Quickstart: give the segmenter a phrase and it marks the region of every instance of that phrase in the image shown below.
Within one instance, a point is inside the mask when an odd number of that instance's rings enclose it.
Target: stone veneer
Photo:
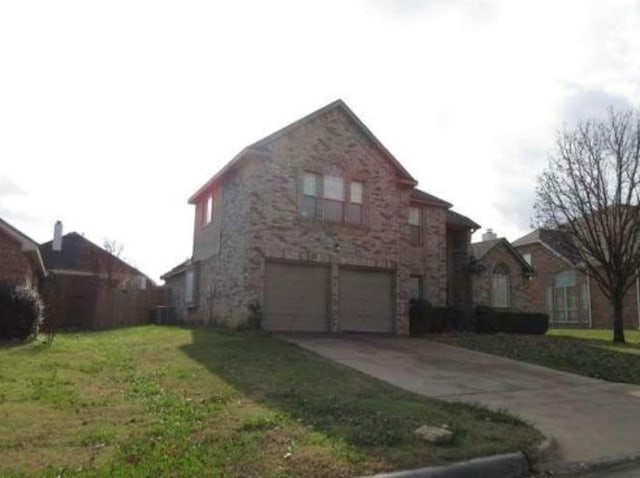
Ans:
[[[394,271],[396,279],[395,329],[397,334],[408,335],[408,297],[409,277],[413,273],[424,275],[427,298],[437,304],[445,304],[447,289],[445,208],[424,207],[424,247],[415,249],[409,246],[408,217],[411,186],[400,182],[398,169],[340,108],[334,108],[276,138],[268,144],[264,153],[244,160],[223,176],[220,252],[201,261],[199,308],[190,315],[192,320],[225,322],[234,326],[246,319],[248,305],[254,303],[263,304],[265,264],[268,259],[285,259],[331,264],[332,281],[330,314],[332,331],[339,331],[337,288],[340,265],[353,265]],[[328,223],[320,220],[303,218],[300,213],[303,175],[305,171],[324,173],[342,172],[347,185],[350,180],[362,181],[364,186],[363,226]],[[198,223],[200,211],[196,208],[196,234],[208,234]],[[198,244],[209,243],[194,237],[194,257],[199,256]]]

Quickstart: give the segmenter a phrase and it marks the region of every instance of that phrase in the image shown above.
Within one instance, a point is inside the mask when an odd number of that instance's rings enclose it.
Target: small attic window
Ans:
[[[532,266],[532,257],[531,253],[526,253],[522,255],[525,261],[526,261],[529,266]]]

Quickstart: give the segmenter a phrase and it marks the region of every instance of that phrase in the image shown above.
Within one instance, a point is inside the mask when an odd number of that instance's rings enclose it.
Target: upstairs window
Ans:
[[[209,195],[203,205],[203,226],[205,226],[209,224],[212,220],[213,214],[213,195]]]
[[[497,264],[494,269],[492,275],[491,304],[492,307],[501,308],[510,308],[510,272],[508,268],[505,264]]]
[[[363,223],[364,182],[356,181],[347,182],[344,177],[337,174],[331,174],[323,175],[311,172],[305,172],[303,178],[303,191],[301,209],[302,217],[322,219],[329,222],[359,225]]]
[[[213,213],[213,194],[209,196],[207,204],[207,224],[211,222],[212,221]]]
[[[320,174],[305,172],[303,182],[303,192],[302,217],[313,218],[319,217],[319,206],[318,202],[320,186]]]
[[[409,207],[409,221],[410,243],[413,246],[420,246],[422,243],[422,218],[421,209],[417,207]]]
[[[524,259],[530,267],[532,264],[532,257],[531,253],[526,253],[522,255]]]
[[[342,222],[344,215],[345,185],[344,177],[325,175],[323,183],[323,213],[324,219],[333,222]]]
[[[350,198],[347,209],[345,220],[347,223],[354,224],[362,224],[363,188],[363,182],[353,181],[350,184]]]

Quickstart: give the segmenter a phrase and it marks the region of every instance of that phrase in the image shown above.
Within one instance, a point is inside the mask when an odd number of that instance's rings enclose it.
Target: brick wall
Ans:
[[[548,248],[539,243],[527,245],[516,248],[523,254],[530,253],[532,258],[532,265],[536,273],[531,279],[527,310],[549,312],[547,304],[547,289],[553,285],[555,275],[563,271],[572,270],[576,272],[576,284],[581,302],[580,311],[579,326],[589,326],[589,307],[591,311],[591,319],[593,328],[612,328],[612,309],[608,300],[602,292],[594,279],[588,281],[586,275],[578,270],[571,264]],[[638,328],[636,287],[634,285],[625,296],[623,312],[625,328]],[[588,287],[589,295],[579,292]],[[566,324],[559,323],[558,326],[565,326]]]
[[[596,282],[592,279],[591,284],[591,297],[592,319],[594,328],[612,328],[613,320],[613,310],[610,303]],[[630,329],[638,329],[639,325],[636,288],[634,284],[626,294],[623,303],[623,317],[625,328]]]
[[[410,187],[399,183],[397,169],[341,109],[334,109],[274,140],[266,152],[246,160],[225,175],[222,185],[222,210],[219,251],[212,254],[211,240],[196,237],[194,244],[194,257],[201,258],[199,310],[190,316],[192,320],[223,322],[235,325],[246,320],[248,305],[255,302],[263,305],[265,264],[268,259],[290,259],[331,264],[332,281],[330,310],[332,329],[339,330],[337,279],[341,265],[367,266],[394,271],[396,292],[396,331],[401,334],[408,334],[408,294],[410,274],[417,273],[423,274],[427,298],[437,304],[445,304],[447,297],[446,243],[446,209],[426,206],[423,211],[424,245],[420,248],[410,248],[408,218]],[[350,180],[362,181],[364,185],[363,223],[359,226],[329,223],[318,219],[303,218],[300,213],[303,175],[305,171],[327,174],[341,173],[347,185]],[[200,213],[196,211],[196,227]]]
[[[510,310],[519,311],[526,311],[528,308],[531,285],[527,277],[523,275],[521,262],[510,252],[504,244],[498,244],[481,259],[485,269],[481,272],[472,274],[473,306],[482,305],[491,305],[492,283],[492,277],[494,268],[499,264],[503,264],[509,269],[510,283]]]
[[[26,254],[22,251],[22,247],[20,243],[0,229],[0,280],[12,285],[30,285],[34,282],[35,276],[31,262]]]

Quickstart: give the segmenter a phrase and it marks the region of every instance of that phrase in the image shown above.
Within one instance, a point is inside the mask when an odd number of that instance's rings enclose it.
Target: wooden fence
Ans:
[[[168,305],[170,297],[170,290],[165,288],[133,289],[122,289],[100,288],[97,292],[95,315],[92,322],[92,328],[99,329],[144,324],[150,322],[157,306],[163,306]]]

